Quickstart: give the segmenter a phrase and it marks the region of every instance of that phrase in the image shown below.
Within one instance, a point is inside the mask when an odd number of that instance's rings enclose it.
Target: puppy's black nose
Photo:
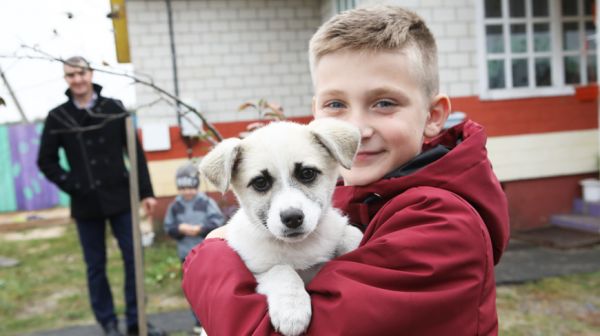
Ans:
[[[280,213],[280,217],[283,224],[287,227],[293,229],[297,228],[302,225],[304,216],[302,211],[300,209],[294,208],[290,208],[285,210]]]

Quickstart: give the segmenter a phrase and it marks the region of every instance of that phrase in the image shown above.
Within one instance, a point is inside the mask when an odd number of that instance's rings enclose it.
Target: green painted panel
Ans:
[[[9,145],[8,127],[5,125],[0,125],[0,189],[2,192],[2,196],[0,196],[0,212],[17,211],[17,203],[13,176],[14,168],[12,164],[10,144]]]

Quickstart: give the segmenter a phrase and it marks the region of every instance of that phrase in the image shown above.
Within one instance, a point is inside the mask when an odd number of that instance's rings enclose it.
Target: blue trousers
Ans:
[[[106,272],[106,262],[107,264],[105,237],[107,219],[95,219],[93,220],[76,220],[77,229],[86,265],[88,291],[91,305],[97,321],[103,325],[109,322],[117,320],[114,308],[113,298]],[[125,283],[124,290],[126,306],[126,317],[128,326],[137,324],[137,304],[136,297],[134,251],[131,213],[127,212],[107,218],[120,249],[125,270]]]

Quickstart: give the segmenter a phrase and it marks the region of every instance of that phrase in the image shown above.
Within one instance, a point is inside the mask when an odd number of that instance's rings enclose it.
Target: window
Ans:
[[[548,95],[573,92],[573,85],[582,85],[597,82],[595,28],[593,13],[594,0],[480,0],[482,23],[482,42],[481,90],[483,98],[502,98],[541,95]]]
[[[337,12],[339,13],[346,10],[353,9],[356,5],[356,1],[354,0],[336,0],[335,3]]]
[[[585,84],[597,81],[596,76],[596,54],[595,25],[592,11],[593,1],[583,1],[563,0],[561,6],[561,32],[562,44],[561,57],[564,68],[564,76],[566,84]]]

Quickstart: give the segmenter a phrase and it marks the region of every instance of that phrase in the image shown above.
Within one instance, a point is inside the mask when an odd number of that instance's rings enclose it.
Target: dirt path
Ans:
[[[16,212],[0,213],[0,233],[20,231],[23,230],[35,228],[47,228],[51,226],[56,226],[65,225],[71,222],[70,215],[70,210],[67,208],[52,208],[41,210]]]

